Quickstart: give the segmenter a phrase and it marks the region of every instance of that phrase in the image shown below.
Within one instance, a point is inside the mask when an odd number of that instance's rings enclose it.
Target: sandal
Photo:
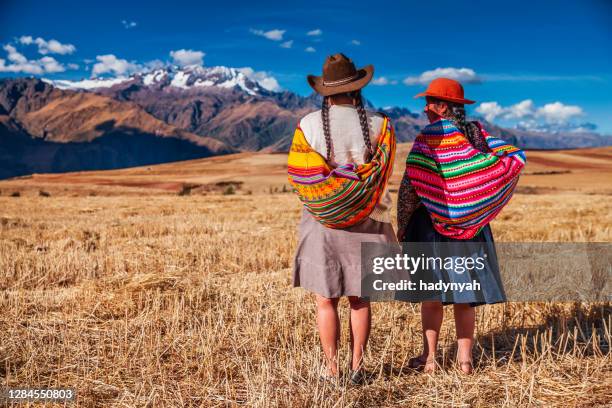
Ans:
[[[433,359],[423,359],[423,356],[414,357],[408,360],[408,367],[413,370],[426,373],[430,373],[434,372],[436,366],[436,362],[435,358]],[[429,367],[427,366],[433,364],[433,367]]]
[[[363,370],[359,369],[360,370],[350,370],[349,375],[349,383],[354,386],[361,386],[369,384],[372,380],[372,375]]]
[[[340,384],[340,376],[336,375],[320,374],[319,379],[320,382],[324,385],[328,385],[332,387],[338,387]]]

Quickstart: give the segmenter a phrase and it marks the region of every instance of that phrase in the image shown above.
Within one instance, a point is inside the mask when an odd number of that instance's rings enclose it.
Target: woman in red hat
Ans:
[[[391,200],[387,185],[392,170],[395,147],[394,133],[389,119],[380,114],[365,109],[360,91],[373,77],[373,65],[358,70],[351,60],[342,54],[327,57],[322,76],[308,75],[308,83],[323,99],[322,108],[305,116],[299,121],[290,150],[288,161],[289,180],[304,205],[299,229],[299,241],[294,260],[294,286],[300,286],[315,294],[319,334],[327,365],[326,379],[337,379],[339,374],[337,355],[340,326],[338,303],[341,297],[347,296],[350,306],[350,332],[352,358],[349,379],[354,384],[362,384],[365,380],[362,361],[370,330],[371,315],[369,302],[361,298],[361,258],[360,243],[365,242],[387,243],[396,241],[390,218]]]
[[[419,134],[407,159],[407,166],[399,191],[397,214],[398,222],[398,239],[404,243],[406,252],[417,247],[445,259],[473,258],[477,263],[469,268],[452,263],[419,270],[414,278],[427,282],[479,283],[464,291],[427,291],[407,300],[421,302],[423,338],[423,352],[418,356],[409,360],[410,368],[431,372],[435,369],[438,338],[443,316],[443,304],[453,304],[458,346],[457,351],[458,368],[466,374],[473,371],[472,352],[475,323],[475,306],[507,301],[499,273],[494,242],[489,223],[509,200],[525,162],[525,156],[521,150],[497,138],[489,136],[480,123],[467,121],[464,104],[474,104],[473,100],[465,99],[463,88],[458,81],[439,77],[431,82],[426,91],[415,96],[426,98],[425,112],[430,123]]]

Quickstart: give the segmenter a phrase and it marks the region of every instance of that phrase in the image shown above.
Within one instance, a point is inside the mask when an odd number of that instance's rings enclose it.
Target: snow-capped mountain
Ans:
[[[102,88],[107,88],[130,80],[130,78],[124,77],[116,77],[114,78],[101,78],[85,79],[77,81],[63,80],[51,80],[46,78],[42,78],[42,81],[63,90],[67,89],[72,90],[80,89],[87,90]]]
[[[84,79],[79,81],[42,79],[44,81],[62,89],[75,89],[93,90],[103,88],[109,88],[119,84],[132,83],[148,87],[161,88],[195,89],[200,88],[216,87],[228,89],[237,89],[245,92],[250,95],[258,95],[271,93],[272,89],[254,78],[254,72],[249,68],[234,68],[222,66],[209,67],[195,66],[197,65],[181,67],[174,65],[134,74],[130,76],[121,76],[110,78],[100,78]]]

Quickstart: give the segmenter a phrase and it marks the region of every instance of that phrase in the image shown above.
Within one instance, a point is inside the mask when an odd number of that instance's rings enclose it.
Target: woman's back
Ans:
[[[330,164],[335,165],[348,163],[363,164],[366,158],[367,149],[365,145],[358,112],[354,105],[330,105],[329,112],[331,141],[332,139],[332,151]],[[321,155],[326,156],[326,144],[321,113],[321,109],[306,115],[300,122],[300,126],[309,145]],[[376,149],[378,137],[380,136],[383,119],[382,115],[374,112],[366,111],[370,138],[373,148]]]
[[[357,108],[353,105],[336,104],[329,107],[330,132],[332,143],[332,150],[330,164],[334,166],[348,163],[363,164],[367,158],[367,151]],[[318,110],[307,115],[301,120],[299,125],[309,145],[325,158],[327,152],[321,110]],[[382,222],[391,222],[390,211],[392,204],[392,200],[387,185],[378,203],[370,215],[372,219]],[[384,118],[380,113],[365,111],[369,127],[369,134],[373,150],[375,150],[382,129]],[[389,176],[393,173],[391,167]]]

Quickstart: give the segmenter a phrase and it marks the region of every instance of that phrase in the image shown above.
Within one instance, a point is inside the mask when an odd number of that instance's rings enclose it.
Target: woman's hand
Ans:
[[[406,227],[400,227],[402,228],[398,228],[397,234],[397,238],[398,242],[402,242],[403,236],[404,236],[405,228]]]

